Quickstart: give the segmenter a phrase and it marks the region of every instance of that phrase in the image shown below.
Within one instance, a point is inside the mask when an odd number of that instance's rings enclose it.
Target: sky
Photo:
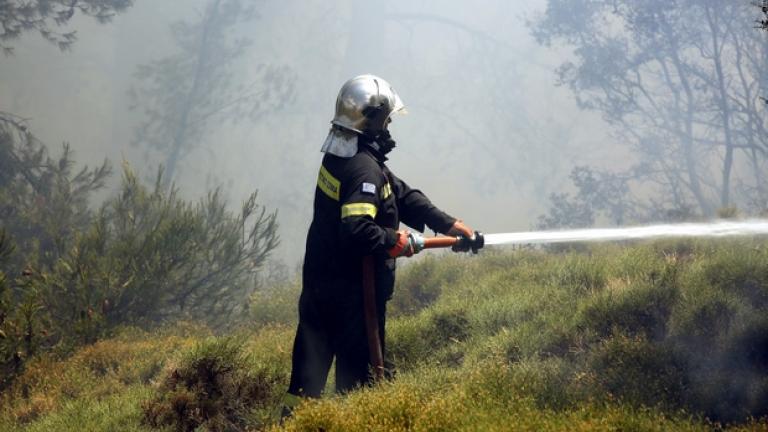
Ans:
[[[555,68],[571,54],[567,50],[540,46],[532,39],[527,23],[543,11],[544,0],[439,1],[435,0],[372,2],[301,0],[255,2],[258,17],[235,30],[252,41],[235,68],[234,79],[251,82],[262,66],[282,67],[294,86],[293,96],[280,107],[252,121],[216,124],[201,145],[185,154],[175,181],[186,198],[198,199],[210,188],[220,185],[234,208],[257,188],[260,203],[279,212],[281,244],[274,256],[292,266],[300,261],[312,210],[312,199],[321,156],[319,151],[327,133],[339,87],[348,79],[362,73],[377,74],[391,83],[404,101],[409,114],[396,117],[390,129],[397,144],[387,165],[401,178],[422,191],[439,207],[483,232],[529,231],[548,206],[548,195],[570,189],[568,174],[575,165],[625,166],[628,155],[597,114],[578,110],[569,89],[557,86]],[[170,30],[173,22],[197,20],[204,9],[203,0],[136,0],[135,5],[106,25],[81,17],[72,22],[79,39],[70,52],[62,52],[33,34],[26,35],[17,43],[14,56],[0,58],[0,109],[27,118],[31,130],[57,153],[65,141],[76,151],[76,160],[93,166],[108,157],[117,171],[105,195],[118,188],[120,163],[123,159],[146,178],[151,178],[161,160],[130,144],[142,115],[130,108],[129,89],[136,85],[135,68],[177,52]]]

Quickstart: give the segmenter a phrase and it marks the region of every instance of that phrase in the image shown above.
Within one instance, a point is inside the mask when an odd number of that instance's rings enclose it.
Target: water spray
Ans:
[[[476,231],[472,238],[460,236],[456,237],[437,237],[425,239],[425,249],[450,247],[458,251],[471,251],[475,253],[485,246],[567,243],[574,242],[595,242],[665,238],[708,237],[712,238],[763,235],[768,234],[768,220],[758,219],[737,221],[718,221],[707,223],[662,224],[621,228],[602,228],[503,233],[485,234]]]

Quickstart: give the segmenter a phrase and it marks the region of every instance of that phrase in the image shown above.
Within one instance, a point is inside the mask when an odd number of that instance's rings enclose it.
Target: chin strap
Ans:
[[[391,136],[389,131],[385,129],[378,134],[375,140],[375,144],[376,142],[380,148],[379,150],[382,154],[386,154],[396,147],[396,142]]]
[[[388,131],[384,130],[376,135],[365,134],[360,136],[359,144],[360,143],[374,150],[381,155],[384,156],[396,147],[396,142],[391,137]]]

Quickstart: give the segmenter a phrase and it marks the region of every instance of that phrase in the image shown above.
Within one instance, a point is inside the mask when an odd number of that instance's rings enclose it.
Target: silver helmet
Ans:
[[[362,134],[375,134],[386,128],[389,119],[393,113],[404,110],[404,104],[393,88],[388,82],[377,76],[368,74],[355,77],[347,81],[340,90],[336,102],[335,116],[331,123],[339,127]]]

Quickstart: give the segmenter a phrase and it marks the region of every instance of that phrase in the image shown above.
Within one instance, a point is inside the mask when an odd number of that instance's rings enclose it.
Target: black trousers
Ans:
[[[362,278],[360,283],[351,283],[344,281],[335,281],[325,283],[313,280],[305,273],[304,284],[299,302],[299,322],[293,348],[292,369],[288,393],[304,397],[319,397],[325,387],[329,370],[334,358],[336,359],[335,375],[337,392],[343,393],[372,381],[370,360],[363,305]],[[391,277],[377,278],[377,314],[382,351],[384,352],[386,303],[391,296],[394,283],[393,271]]]

